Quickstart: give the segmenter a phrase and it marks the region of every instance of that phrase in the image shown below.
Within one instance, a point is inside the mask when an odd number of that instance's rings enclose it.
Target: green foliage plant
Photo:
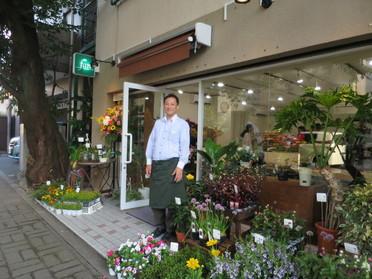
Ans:
[[[252,232],[260,234],[266,238],[270,238],[276,241],[288,244],[296,240],[302,239],[305,235],[304,226],[305,222],[301,219],[296,216],[296,212],[276,212],[271,208],[267,205],[260,210],[256,215],[252,221]],[[284,226],[284,219],[289,219],[293,221],[293,227],[291,228]]]
[[[82,207],[81,203],[68,203],[64,202],[64,204],[63,202],[61,208],[67,210],[81,210],[82,208]]]
[[[355,244],[358,248],[361,254],[364,254],[370,257],[372,256],[372,183],[357,186],[348,191],[345,195],[344,201],[338,209],[341,216],[340,233],[338,240],[338,242],[343,243],[345,242]]]
[[[216,143],[212,139],[208,139],[204,144],[204,150],[197,150],[198,153],[205,159],[209,166],[212,174],[212,179],[217,178],[221,174],[225,167],[226,162],[226,158],[231,158],[236,154],[238,146],[237,143],[233,142],[225,146],[222,146]]]
[[[191,224],[190,210],[187,204],[184,204],[178,205],[175,204],[170,207],[174,210],[173,222],[174,228],[175,226],[176,231],[185,233],[185,234],[189,231]]]
[[[186,246],[186,247],[176,253],[172,253],[165,255],[162,261],[146,267],[141,274],[141,278],[146,279],[174,279],[187,278],[190,272],[185,263],[190,258],[195,258],[199,260],[200,264],[210,268],[211,264],[211,256],[207,253],[198,248]],[[208,268],[204,269],[203,278],[208,278],[207,274]]]
[[[344,188],[335,178],[333,174],[329,169],[328,162],[331,156],[338,146],[347,141],[347,136],[361,116],[366,115],[366,104],[370,103],[369,99],[357,94],[349,84],[333,90],[317,91],[313,88],[309,87],[305,89],[305,94],[288,104],[274,115],[276,120],[275,128],[284,131],[288,131],[295,127],[303,126],[310,132],[312,147],[315,158],[315,164],[319,168],[323,178],[327,181],[329,188],[329,200],[326,205],[325,215],[322,214],[322,225],[327,228],[333,229],[337,229],[339,224],[339,217],[335,209],[342,203]],[[343,119],[337,117],[334,112],[336,107],[342,106],[354,108],[356,112]],[[321,122],[323,135],[322,139],[315,141],[314,134],[314,128]],[[331,134],[332,144],[326,140],[327,134]],[[372,111],[369,105],[367,110]]]
[[[350,256],[343,253],[336,255],[318,255],[310,252],[302,251],[296,255],[295,261],[299,278],[314,279],[370,279],[371,275],[371,270],[370,263],[367,257]]]

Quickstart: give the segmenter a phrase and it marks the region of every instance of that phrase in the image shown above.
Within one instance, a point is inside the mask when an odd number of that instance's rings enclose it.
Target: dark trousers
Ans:
[[[159,225],[157,226],[162,229],[164,229],[165,228],[168,233],[172,233],[174,232],[173,219],[174,215],[174,211],[173,209],[165,208],[152,208],[153,214],[155,218],[155,219]]]

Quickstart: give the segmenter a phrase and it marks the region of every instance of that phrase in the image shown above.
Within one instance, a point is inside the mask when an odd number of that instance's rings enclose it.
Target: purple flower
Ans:
[[[192,204],[194,204],[198,201],[194,198],[192,198],[191,201]]]

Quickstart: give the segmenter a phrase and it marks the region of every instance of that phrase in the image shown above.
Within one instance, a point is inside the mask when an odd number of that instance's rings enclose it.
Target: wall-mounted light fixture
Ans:
[[[249,0],[235,0],[235,3],[240,4],[245,4],[251,1]]]

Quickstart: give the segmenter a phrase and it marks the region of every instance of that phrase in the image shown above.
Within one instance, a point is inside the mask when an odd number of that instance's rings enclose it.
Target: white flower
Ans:
[[[103,125],[107,126],[108,124],[109,126],[110,117],[109,116],[105,116],[105,118],[103,120]]]

